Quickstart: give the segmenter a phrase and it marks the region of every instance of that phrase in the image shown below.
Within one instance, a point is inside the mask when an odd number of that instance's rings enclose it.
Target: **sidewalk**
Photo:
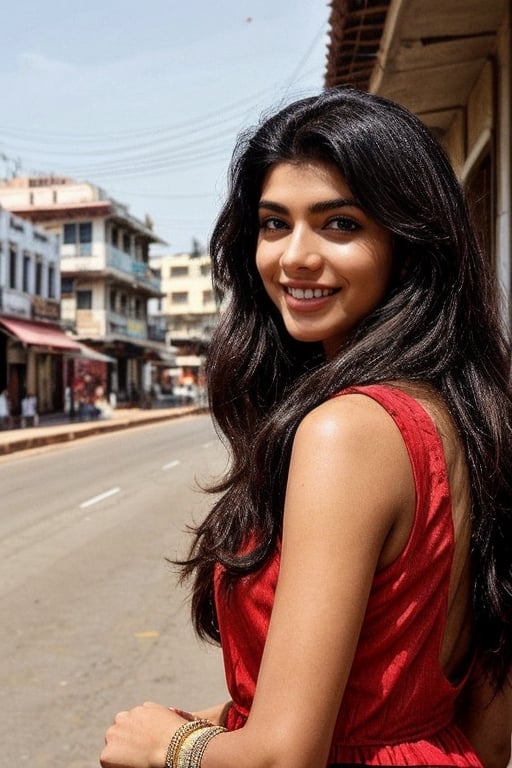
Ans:
[[[41,416],[38,427],[30,427],[0,430],[0,457],[15,452],[62,442],[66,442],[92,435],[122,430],[128,428],[177,418],[185,415],[205,412],[206,408],[195,405],[187,405],[149,409],[131,408],[127,409],[119,408],[114,410],[111,418],[88,421],[70,420],[64,414]]]

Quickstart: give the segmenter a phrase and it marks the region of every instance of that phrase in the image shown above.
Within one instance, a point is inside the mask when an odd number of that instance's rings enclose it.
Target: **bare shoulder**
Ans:
[[[297,434],[297,439],[315,443],[322,442],[326,449],[345,451],[349,450],[366,455],[368,460],[374,459],[383,451],[386,455],[386,463],[389,463],[390,451],[397,451],[398,457],[404,459],[408,468],[409,462],[403,439],[399,430],[391,416],[378,402],[363,394],[351,393],[330,399],[314,409],[301,422]]]
[[[380,529],[386,540],[379,558],[379,567],[384,567],[397,556],[405,544],[414,518],[415,489],[412,469],[407,448],[400,432],[393,419],[379,403],[365,395],[353,393],[331,399],[312,410],[301,422],[294,441],[290,471],[289,491],[296,490],[294,497],[304,502],[307,487],[322,500],[322,515],[330,508],[335,519],[341,519],[340,510],[347,508],[347,515],[353,519],[355,509],[360,524],[374,530]]]

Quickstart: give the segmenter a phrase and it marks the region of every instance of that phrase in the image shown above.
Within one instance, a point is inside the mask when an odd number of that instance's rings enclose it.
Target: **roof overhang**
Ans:
[[[331,16],[331,38],[326,76],[326,86],[354,85],[395,100],[408,108],[439,134],[444,133],[452,121],[457,111],[463,108],[476,79],[496,47],[496,34],[506,12],[506,0],[393,0],[387,3],[375,0],[333,0]],[[380,15],[385,10],[385,22],[381,29],[378,43],[373,39],[371,49],[365,36],[379,32]],[[363,79],[356,80],[357,68],[364,60],[368,59]],[[359,33],[352,42],[347,37],[356,25]],[[347,66],[348,51],[353,62],[351,68]]]
[[[9,206],[9,210],[14,214],[36,223],[57,220],[69,220],[81,218],[92,218],[109,216],[112,210],[112,206],[109,202],[97,201],[91,201],[86,203],[77,203],[57,204],[46,206]]]

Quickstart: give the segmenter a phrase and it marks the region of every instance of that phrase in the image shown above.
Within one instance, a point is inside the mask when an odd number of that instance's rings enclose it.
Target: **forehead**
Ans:
[[[352,194],[348,185],[335,165],[320,161],[303,161],[299,162],[284,162],[276,164],[270,167],[263,178],[260,197],[264,199],[271,195],[287,196],[300,194],[301,197],[333,196],[338,197],[351,197]]]

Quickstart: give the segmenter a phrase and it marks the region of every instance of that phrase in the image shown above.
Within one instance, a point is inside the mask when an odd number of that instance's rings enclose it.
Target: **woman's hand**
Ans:
[[[162,768],[165,762],[168,745],[175,731],[188,719],[181,716],[173,709],[150,702],[145,703],[131,710],[118,713],[113,724],[108,730],[105,737],[105,746],[100,755],[100,763],[103,768]]]

